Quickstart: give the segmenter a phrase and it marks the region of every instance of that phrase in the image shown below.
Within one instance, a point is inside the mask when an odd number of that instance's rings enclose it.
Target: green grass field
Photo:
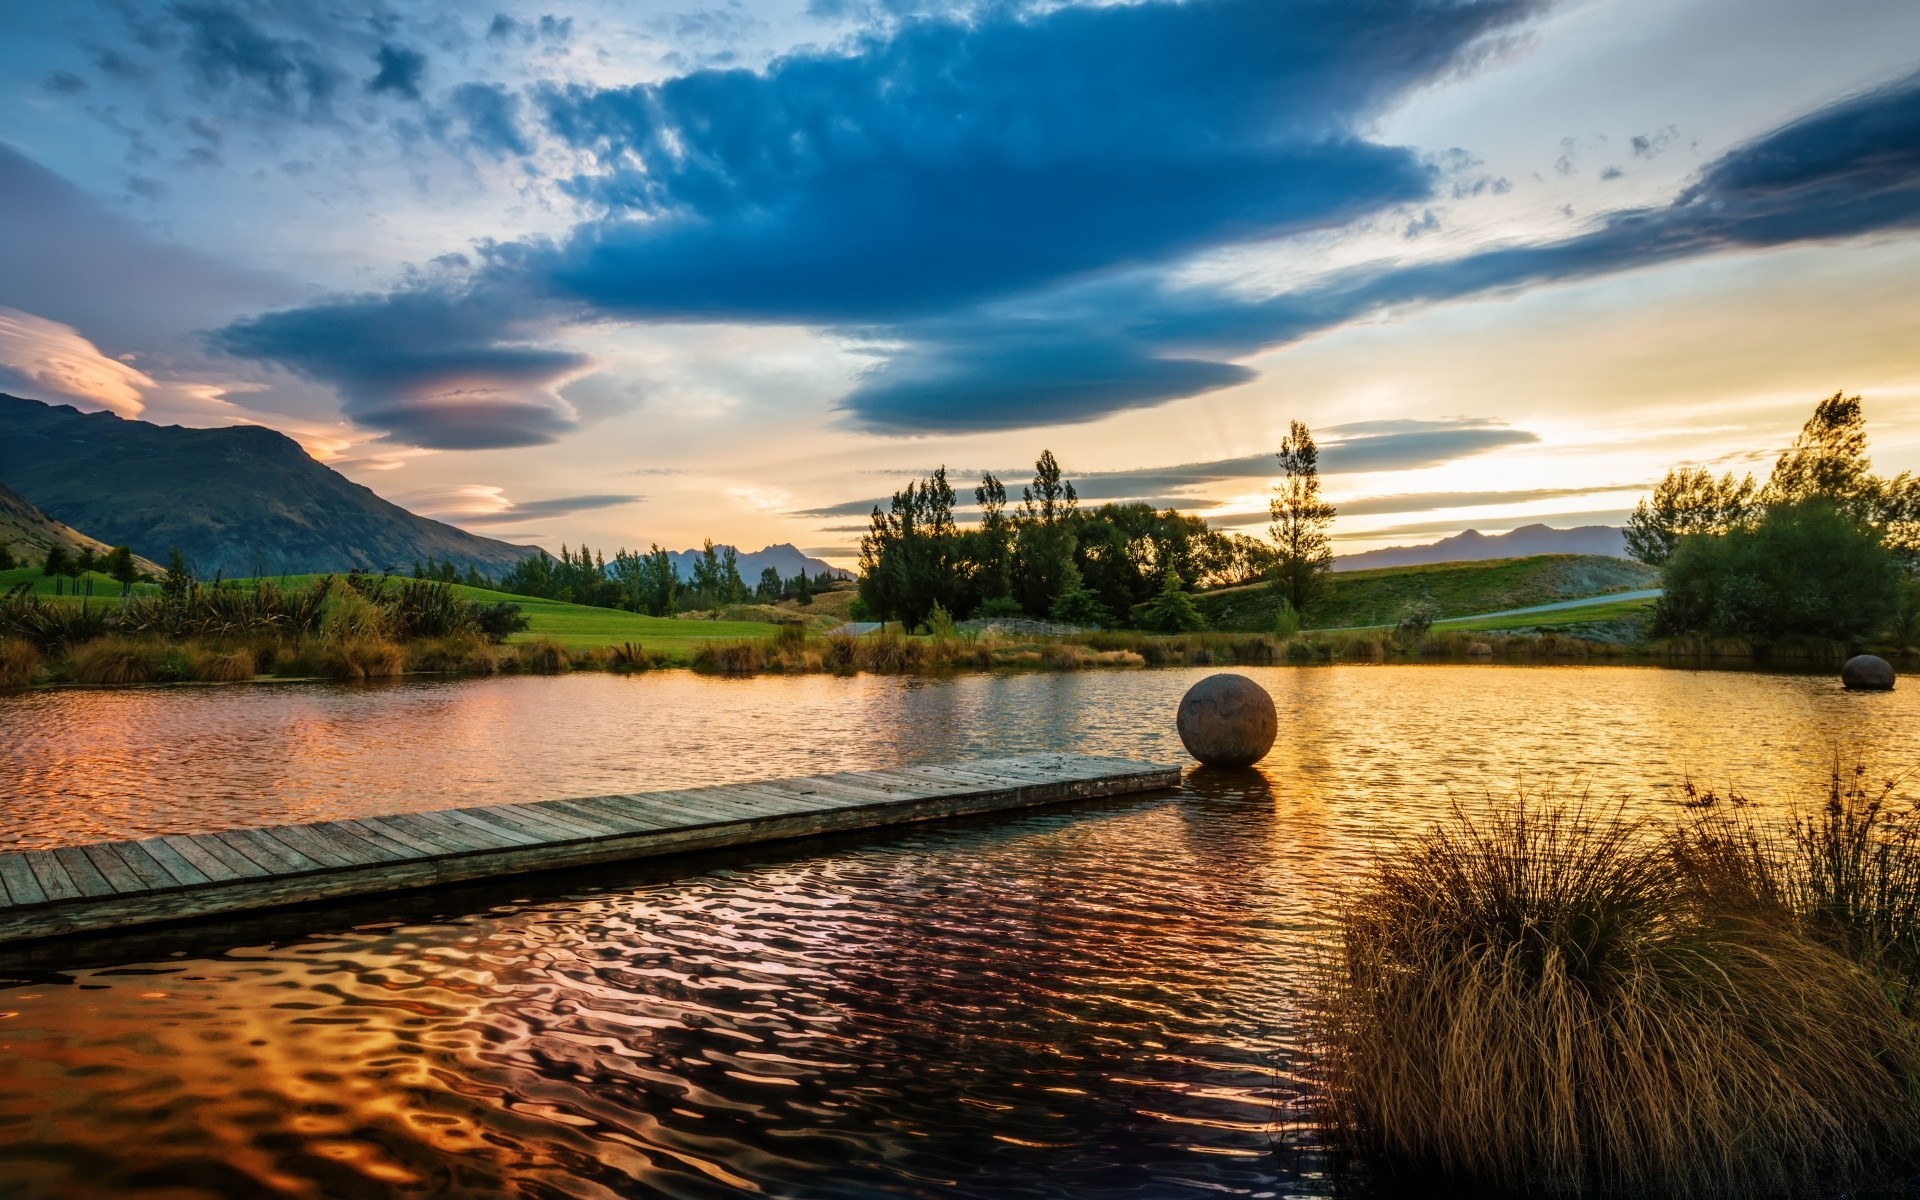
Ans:
[[[44,575],[38,565],[0,571],[0,593],[6,593],[22,582],[29,583],[32,594],[50,596],[55,594],[56,579]],[[121,585],[109,576],[98,572],[92,572],[77,579],[63,579],[59,581],[63,590],[70,594],[77,583],[84,592],[84,581],[90,577],[94,586],[93,599],[98,600],[117,600],[121,594]],[[136,593],[155,590],[151,584],[135,584],[134,589]]]
[[[1436,631],[1487,631],[1550,629],[1593,625],[1637,619],[1649,615],[1655,603],[1653,599],[1641,598],[1538,613],[1474,619],[1465,619],[1435,622]]]
[[[1306,615],[1308,629],[1362,627],[1394,624],[1410,605],[1430,599],[1445,616],[1491,612],[1655,586],[1658,572],[1635,561],[1592,555],[1544,555],[1527,557],[1334,573],[1329,594]],[[1278,600],[1265,583],[1196,594],[1195,603],[1215,630],[1271,630]],[[1526,624],[1542,625],[1538,617]]]
[[[510,602],[521,606],[530,621],[530,629],[508,640],[518,642],[547,637],[570,649],[592,649],[632,642],[681,662],[702,642],[717,639],[760,638],[778,633],[777,626],[765,622],[678,620],[527,597],[455,584],[454,591],[463,598],[479,603]],[[30,583],[35,594],[53,596],[55,581],[40,574],[39,568],[22,568],[0,573],[0,593],[23,581]],[[120,596],[120,584],[96,573],[94,603],[114,603]],[[307,587],[320,576],[296,575],[272,580],[289,588]],[[136,585],[136,590],[154,590],[152,585]]]

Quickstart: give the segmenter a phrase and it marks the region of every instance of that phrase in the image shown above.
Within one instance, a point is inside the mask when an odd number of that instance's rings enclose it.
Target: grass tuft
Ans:
[[[1738,846],[1707,872],[1700,854],[1612,811],[1523,799],[1512,807],[1455,819],[1382,860],[1342,915],[1339,942],[1316,977],[1313,1022],[1322,1115],[1348,1146],[1394,1175],[1438,1175],[1482,1189],[1526,1194],[1648,1196],[1818,1194],[1912,1154],[1918,1139],[1909,1087],[1920,1078],[1912,1031],[1872,975],[1785,919],[1765,888],[1729,885],[1748,876]]]
[[[0,638],[0,688],[14,688],[27,686],[35,680],[41,667],[41,656],[32,643],[16,638]]]

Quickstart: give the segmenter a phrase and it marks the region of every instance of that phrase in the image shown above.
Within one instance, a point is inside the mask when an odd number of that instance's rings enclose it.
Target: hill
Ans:
[[[790,579],[804,571],[810,578],[826,572],[837,578],[852,578],[849,572],[831,566],[822,560],[804,555],[794,545],[783,543],[768,546],[759,551],[749,552],[737,550],[739,575],[750,585],[757,583],[761,573],[770,565],[778,570],[783,580]],[[701,556],[701,549],[668,553],[678,577],[684,581],[692,579],[694,562]]]
[[[98,555],[105,555],[112,547],[49,517],[5,485],[0,483],[0,545],[12,558],[21,563],[36,564],[44,560],[49,550],[58,544],[75,553],[91,549]],[[144,572],[158,571],[156,564],[136,557],[136,565]]]
[[[538,549],[487,539],[407,511],[309,457],[297,442],[259,425],[203,429],[158,425],[0,394],[0,478],[50,518],[151,559],[164,562],[170,548],[178,547],[199,574],[247,575],[401,568],[428,556],[498,575]]]
[[[1310,629],[1393,624],[1414,602],[1429,598],[1445,617],[1468,616],[1656,586],[1658,572],[1633,560],[1597,555],[1543,555],[1527,557],[1374,569],[1332,575],[1329,594],[1307,615]],[[1195,602],[1213,629],[1262,630],[1272,628],[1278,600],[1271,587],[1263,583],[1196,594]]]
[[[1378,568],[1472,561],[1552,554],[1578,554],[1626,558],[1624,531],[1618,527],[1600,525],[1558,529],[1534,523],[1503,534],[1487,535],[1471,529],[1430,544],[1391,547],[1335,558],[1333,569],[1338,573]]]

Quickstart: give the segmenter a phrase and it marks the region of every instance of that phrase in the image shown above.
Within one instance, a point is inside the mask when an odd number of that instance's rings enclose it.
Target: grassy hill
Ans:
[[[103,556],[111,549],[108,545],[49,517],[17,493],[0,482],[0,545],[18,562],[40,562],[55,545],[63,546],[70,552],[77,553],[89,549]],[[150,561],[136,556],[136,566],[143,571],[155,571],[159,568]]]
[[[198,429],[153,424],[0,394],[0,479],[52,519],[161,563],[176,546],[201,577],[354,569],[406,569],[417,559],[430,556],[498,575],[532,551],[412,514],[311,458],[296,441],[259,425]]]
[[[1431,600],[1445,616],[1464,616],[1656,586],[1658,572],[1635,561],[1596,555],[1541,555],[1528,557],[1374,569],[1332,574],[1328,594],[1308,615],[1308,628],[1335,628],[1393,624],[1415,601]],[[1278,601],[1271,588],[1264,583],[1197,594],[1194,600],[1212,628],[1226,630],[1264,630],[1272,628]],[[1543,624],[1537,616],[1528,624]]]

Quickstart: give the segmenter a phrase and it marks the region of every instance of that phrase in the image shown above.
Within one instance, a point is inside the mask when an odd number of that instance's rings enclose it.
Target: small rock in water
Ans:
[[[1222,767],[1245,767],[1260,761],[1271,748],[1277,733],[1277,714],[1269,694],[1255,682],[1241,675],[1222,673],[1207,677],[1190,688],[1179,705],[1177,724],[1179,735],[1188,752],[1203,764]]]
[[[1896,675],[1893,667],[1885,660],[1872,654],[1861,654],[1847,660],[1841,670],[1841,680],[1846,690],[1873,691],[1885,691],[1894,689]]]

